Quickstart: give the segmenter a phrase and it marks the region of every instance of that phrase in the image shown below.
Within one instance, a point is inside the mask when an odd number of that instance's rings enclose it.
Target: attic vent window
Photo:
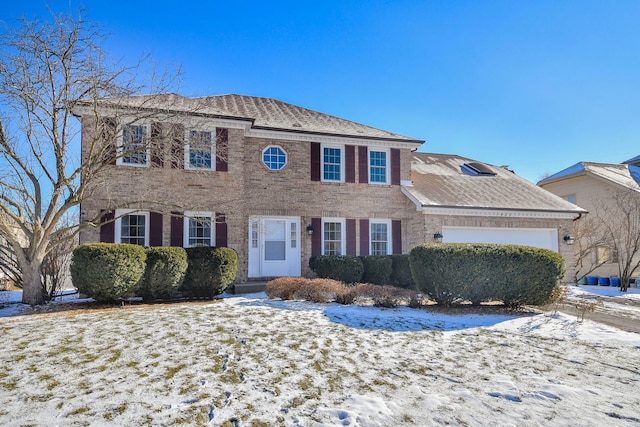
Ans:
[[[482,163],[478,162],[472,162],[463,164],[462,168],[464,172],[470,175],[481,176],[493,176],[497,174],[488,166]]]

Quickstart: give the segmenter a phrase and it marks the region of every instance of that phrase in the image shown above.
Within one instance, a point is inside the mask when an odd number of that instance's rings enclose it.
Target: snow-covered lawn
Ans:
[[[48,314],[19,315],[20,305],[1,310],[0,328],[3,341],[0,356],[0,426],[146,425],[339,426],[457,425],[462,426],[628,426],[640,424],[640,337],[589,321],[578,323],[575,316],[548,313],[525,316],[497,315],[448,315],[406,308],[391,309],[266,300],[264,293],[225,298],[207,303],[160,304],[86,312],[79,310]]]

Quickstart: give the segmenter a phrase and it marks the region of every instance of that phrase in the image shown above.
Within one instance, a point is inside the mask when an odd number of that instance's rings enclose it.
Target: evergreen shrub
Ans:
[[[73,285],[77,288],[80,293],[85,294],[99,302],[109,302],[132,295],[136,289],[145,271],[146,253],[144,247],[138,245],[105,243],[81,244],[73,250],[70,271]]]
[[[363,266],[363,274],[361,280],[362,282],[380,285],[388,285],[390,282],[392,271],[392,259],[387,256],[360,256]]]
[[[327,256],[312,256],[309,261],[309,265],[312,271],[314,271],[319,278],[327,278],[340,281],[346,283],[356,283],[361,281],[364,270],[363,261],[357,256],[342,256],[331,255]]]
[[[524,305],[543,305],[550,300],[554,289],[565,274],[564,260],[558,253],[546,249],[516,245],[440,243],[420,245],[413,248],[409,256],[411,272],[417,288],[441,305],[449,306],[458,301],[470,301],[474,304],[490,300],[502,300],[507,306],[515,308]]]
[[[186,296],[200,298],[211,298],[223,292],[234,281],[238,271],[238,256],[234,249],[223,247],[213,247],[202,246],[198,247],[186,248],[188,265],[185,277],[182,285],[180,289]]]
[[[187,254],[184,248],[180,247],[150,247],[146,249],[147,256],[146,261],[146,269],[139,287],[138,294],[143,297],[144,301],[149,302],[155,299],[169,299],[175,293],[182,283],[184,279],[188,264],[187,259]]]

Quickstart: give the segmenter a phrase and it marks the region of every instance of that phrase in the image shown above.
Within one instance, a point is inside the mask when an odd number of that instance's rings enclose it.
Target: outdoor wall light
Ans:
[[[308,234],[308,235],[312,235],[314,231],[314,227],[313,226],[309,224],[308,226],[307,224],[306,230]]]
[[[575,240],[575,238],[569,235],[565,235],[563,239],[567,245],[573,245]]]
[[[440,233],[435,233],[433,236],[435,242],[438,243],[442,243],[443,237],[444,236]]]

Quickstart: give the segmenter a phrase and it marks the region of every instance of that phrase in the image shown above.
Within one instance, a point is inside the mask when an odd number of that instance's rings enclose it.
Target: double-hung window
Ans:
[[[323,219],[322,225],[323,249],[323,255],[341,255],[345,254],[345,223],[344,219]]]
[[[390,222],[386,220],[370,220],[370,255],[389,255],[391,246],[390,231],[391,229]]]
[[[149,162],[149,125],[124,125],[121,134],[121,140],[118,145],[120,150],[118,163],[122,165],[139,166],[148,166]]]
[[[187,142],[185,152],[185,163],[188,169],[207,169],[211,170],[215,168],[215,162],[213,161],[215,154],[214,133],[209,131],[193,130],[189,130],[187,137]]]
[[[115,231],[115,242],[133,244],[144,246],[148,246],[149,242],[149,213],[147,212],[126,210],[116,210]]]
[[[214,228],[213,214],[209,213],[193,212],[185,212],[185,220],[184,245],[185,247],[206,246],[215,246],[214,235]]]
[[[329,182],[344,182],[344,146],[323,145],[321,155],[321,165],[322,181]]]
[[[382,150],[383,151],[369,150],[369,182],[377,184],[389,184],[389,172],[388,163],[389,155],[388,151]]]

